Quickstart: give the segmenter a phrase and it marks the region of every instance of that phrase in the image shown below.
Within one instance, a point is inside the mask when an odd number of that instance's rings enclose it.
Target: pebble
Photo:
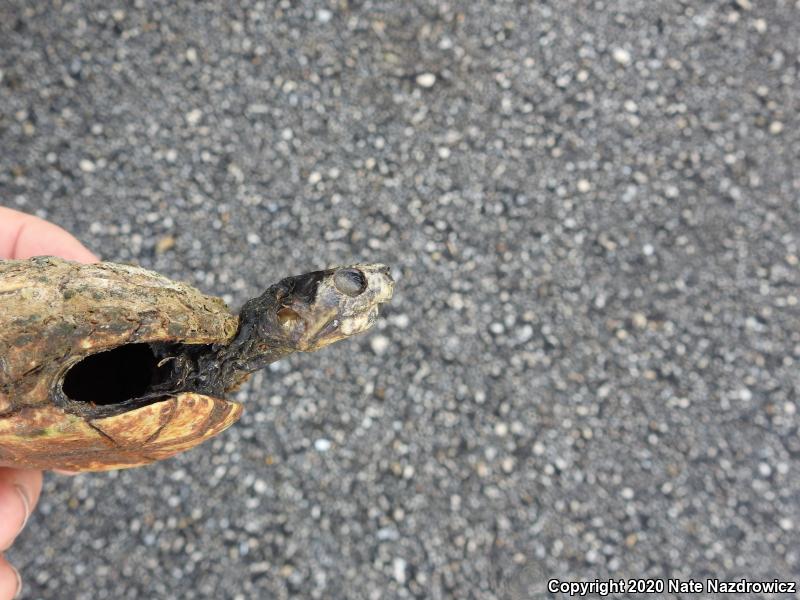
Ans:
[[[314,441],[314,447],[317,451],[322,452],[326,452],[331,449],[332,444],[330,440],[323,438],[319,438]]]
[[[629,99],[625,101],[623,106],[626,111],[630,113],[634,113],[638,112],[638,106],[636,102],[632,100]]]
[[[505,328],[503,324],[499,322],[494,322],[490,324],[489,328],[492,333],[496,335],[500,335],[504,333],[505,332]]]
[[[377,539],[383,541],[394,541],[400,538],[399,533],[396,528],[392,527],[385,527],[378,530],[376,534]]]
[[[82,159],[79,163],[79,167],[81,171],[88,173],[94,173],[96,170],[96,165],[93,161],[86,159]]]
[[[452,308],[458,311],[465,307],[465,303],[462,295],[457,293],[452,293],[448,298],[448,305]]]
[[[533,327],[528,324],[524,324],[517,329],[516,333],[516,337],[518,342],[523,344],[528,342],[533,337],[534,331]]]
[[[630,53],[626,49],[618,47],[612,50],[612,59],[619,64],[624,66],[628,66],[631,62],[632,58]]]
[[[437,80],[436,74],[430,73],[423,73],[416,76],[416,81],[419,86],[425,88],[430,88],[434,86]]]
[[[154,249],[157,254],[162,254],[166,252],[174,247],[176,243],[175,236],[167,235],[160,238],[155,245]]]
[[[391,319],[392,325],[400,329],[405,329],[409,327],[410,323],[410,319],[408,315],[403,313],[392,315]]]
[[[191,126],[197,125],[203,117],[203,112],[198,109],[194,109],[186,113],[185,118],[188,124]]]
[[[383,355],[388,349],[390,345],[390,341],[388,337],[380,334],[373,334],[370,338],[370,346],[373,352],[377,355]]]
[[[405,584],[406,580],[407,561],[401,558],[397,557],[393,560],[392,567],[392,571],[394,579],[401,584]]]

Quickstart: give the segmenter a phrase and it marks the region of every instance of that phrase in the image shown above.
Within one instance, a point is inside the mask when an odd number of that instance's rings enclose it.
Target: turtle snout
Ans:
[[[391,275],[389,267],[381,264],[378,273],[381,275],[380,288],[376,297],[377,302],[382,303],[387,302],[392,298],[395,281]]]

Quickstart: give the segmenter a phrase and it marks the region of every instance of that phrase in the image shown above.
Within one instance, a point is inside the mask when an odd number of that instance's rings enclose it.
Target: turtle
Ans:
[[[246,302],[236,316],[222,300],[142,267],[106,262],[83,264],[52,257],[36,257],[31,259],[0,261],[0,466],[66,470],[71,472],[111,470],[144,465],[173,456],[222,432],[240,418],[243,405],[226,397],[242,385],[252,373],[295,352],[310,352],[365,331],[375,323],[379,305],[391,299],[394,283],[387,266],[380,264],[354,264],[287,277],[268,287],[264,293]]]

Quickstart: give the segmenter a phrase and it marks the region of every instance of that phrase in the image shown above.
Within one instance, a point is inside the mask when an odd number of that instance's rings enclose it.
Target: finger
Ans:
[[[41,471],[32,469],[19,469],[7,467],[0,467],[0,481],[8,481],[13,484],[21,486],[25,492],[30,503],[31,510],[33,510],[39,499],[43,480]]]
[[[0,207],[0,258],[26,258],[42,255],[51,255],[81,262],[97,262],[97,257],[82,245],[77,239],[60,227],[34,216],[23,213],[4,207]]]
[[[39,497],[42,483],[42,475],[40,471],[5,468],[0,468],[0,551],[9,548],[26,523]]]
[[[30,513],[29,503],[20,490],[20,488],[7,482],[0,482],[0,550],[8,550],[21,531]]]
[[[19,573],[4,557],[0,557],[0,600],[12,600],[20,595],[22,584],[21,578]]]

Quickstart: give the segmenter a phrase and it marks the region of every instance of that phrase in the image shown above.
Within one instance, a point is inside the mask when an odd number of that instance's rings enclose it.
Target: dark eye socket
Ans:
[[[366,286],[366,279],[362,272],[356,269],[341,269],[334,274],[334,284],[339,291],[351,297],[357,296],[365,290]]]
[[[286,327],[290,327],[300,320],[300,316],[297,312],[292,309],[288,307],[283,307],[277,312],[277,316],[280,324]]]

